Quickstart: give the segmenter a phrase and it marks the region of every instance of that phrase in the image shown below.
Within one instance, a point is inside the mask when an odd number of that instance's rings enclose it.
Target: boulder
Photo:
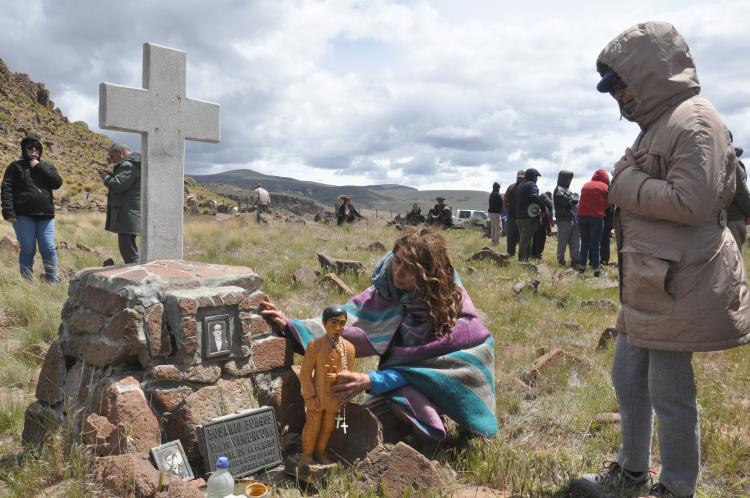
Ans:
[[[476,261],[487,260],[491,261],[495,263],[499,266],[506,266],[509,264],[510,256],[496,251],[488,247],[483,247],[481,250],[473,254],[467,261]]]
[[[0,241],[0,251],[6,252],[15,253],[19,252],[20,248],[18,241],[14,239],[7,235],[5,235]]]
[[[102,380],[96,388],[95,401],[95,409],[97,414],[107,418],[110,424],[115,427],[122,425],[127,436],[127,450],[131,448],[136,451],[147,451],[160,444],[160,429],[158,420],[151,410],[141,387],[140,380],[132,376],[120,376],[118,377],[109,377]],[[126,448],[120,447],[120,451]]]
[[[60,343],[57,339],[50,346],[40,373],[39,379],[36,388],[36,395],[37,399],[50,405],[54,405],[63,401],[66,370],[65,360],[60,347]]]
[[[297,286],[304,287],[314,287],[317,277],[316,273],[313,269],[303,267],[295,271],[292,276],[294,281]]]
[[[92,475],[95,482],[115,496],[132,496],[146,498],[204,498],[203,493],[192,483],[183,481],[175,475],[160,472],[150,461],[147,452],[135,453],[94,458],[92,464]]]
[[[339,292],[346,296],[350,296],[354,294],[351,288],[339,277],[334,273],[328,273],[321,278],[321,284],[331,286]]]
[[[169,423],[164,425],[168,440],[180,439],[187,456],[192,459],[200,457],[198,436],[196,427],[211,419],[230,414],[246,409],[260,407],[259,402],[255,398],[255,390],[250,379],[246,378],[220,379],[216,384],[203,387],[188,395],[169,419]]]
[[[322,253],[316,253],[321,267],[325,270],[331,270],[338,273],[345,272],[364,273],[365,269],[364,264],[358,261],[352,260],[335,259]]]
[[[380,446],[374,449],[361,461],[356,464],[355,468],[361,476],[357,482],[362,490],[382,488],[384,497],[420,496],[420,490],[433,487],[444,488],[450,485],[449,477],[436,461],[430,461],[419,452],[403,442],[399,442],[390,449]]]

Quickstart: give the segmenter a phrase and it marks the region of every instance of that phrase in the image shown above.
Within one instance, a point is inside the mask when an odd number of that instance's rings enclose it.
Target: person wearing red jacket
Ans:
[[[604,223],[605,213],[608,206],[607,197],[609,186],[609,176],[604,169],[599,169],[592,175],[592,180],[584,184],[580,196],[577,214],[577,219],[581,240],[581,246],[580,259],[581,271],[585,271],[586,264],[589,260],[595,276],[601,276],[600,265],[600,247]]]

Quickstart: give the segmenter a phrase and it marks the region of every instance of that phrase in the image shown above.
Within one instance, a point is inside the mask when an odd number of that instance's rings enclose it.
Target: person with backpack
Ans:
[[[39,137],[33,133],[28,133],[21,141],[21,158],[7,166],[2,181],[2,217],[12,224],[20,247],[19,258],[20,273],[25,278],[30,279],[33,272],[33,263],[37,245],[41,254],[45,271],[45,279],[49,282],[57,282],[57,256],[54,239],[55,227],[55,214],[52,191],[60,188],[63,182],[55,168],[52,164],[41,159],[43,148]]]
[[[558,173],[558,181],[553,193],[555,217],[558,228],[557,253],[557,259],[560,266],[566,266],[565,256],[566,248],[568,248],[570,257],[570,262],[573,267],[578,266],[580,238],[578,227],[576,220],[576,212],[579,199],[578,195],[570,190],[570,185],[574,175],[572,171],[567,171],[563,170]]]
[[[141,157],[139,153],[133,153],[125,144],[115,143],[109,149],[109,161],[115,164],[112,173],[102,169],[99,172],[104,184],[108,189],[108,197],[105,230],[118,234],[118,245],[120,254],[126,264],[139,262],[139,254],[135,239],[140,232],[141,194],[140,182],[141,176]]]

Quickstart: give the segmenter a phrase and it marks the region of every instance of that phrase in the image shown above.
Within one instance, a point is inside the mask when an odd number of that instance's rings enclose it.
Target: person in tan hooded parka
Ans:
[[[750,341],[750,299],[742,257],[726,223],[726,208],[734,196],[736,157],[726,128],[712,103],[699,95],[700,87],[694,63],[686,42],[671,24],[650,21],[630,28],[611,41],[598,56],[597,69],[603,77],[597,88],[617,99],[623,117],[639,124],[641,131],[633,145],[615,165],[608,200],[617,206],[615,221],[620,273],[621,310],[617,323],[618,335],[611,377],[620,402],[622,444],[616,461],[598,473],[584,476],[582,480],[618,492],[620,496],[637,496],[651,487],[649,472],[653,409],[660,421],[658,435],[662,467],[659,482],[650,488],[651,496],[694,496],[698,477],[700,433],[692,359],[692,352],[722,350],[742,345]]]

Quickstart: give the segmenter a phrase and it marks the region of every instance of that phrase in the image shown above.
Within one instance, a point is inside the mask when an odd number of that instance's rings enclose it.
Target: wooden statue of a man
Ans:
[[[343,307],[336,305],[328,305],[323,312],[322,319],[326,334],[310,343],[305,351],[300,374],[301,387],[306,409],[306,420],[302,435],[302,455],[299,462],[300,466],[312,464],[314,458],[319,464],[329,464],[334,463],[326,454],[328,443],[333,430],[340,407],[340,399],[331,392],[331,388],[337,381],[338,372],[353,371],[355,352],[353,344],[342,337],[347,319],[347,314]]]

